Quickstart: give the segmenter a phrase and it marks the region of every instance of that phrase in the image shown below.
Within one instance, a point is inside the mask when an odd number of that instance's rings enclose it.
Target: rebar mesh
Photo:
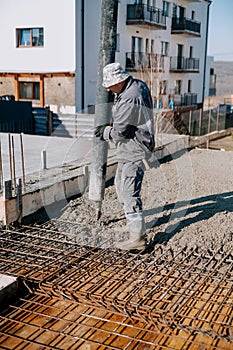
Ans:
[[[17,230],[3,229],[0,234],[1,253],[0,262],[0,272],[20,276],[29,289],[39,295],[43,294],[51,297],[64,298],[93,307],[97,307],[113,313],[118,313],[136,321],[150,325],[161,332],[164,327],[171,329],[175,328],[191,334],[195,332],[232,343],[233,295],[233,268],[232,245],[222,243],[208,250],[200,247],[188,248],[176,251],[161,245],[150,254],[134,254],[108,248],[84,246],[80,244],[80,238],[62,231],[57,221],[57,227],[48,226],[43,228],[34,226],[25,226]]]
[[[133,320],[124,315],[106,310],[83,305],[69,301],[45,296],[31,296],[20,299],[18,304],[9,308],[0,318],[0,345],[1,349],[26,349],[30,350],[45,349],[71,349],[69,350],[79,349],[83,350],[108,349],[146,350],[153,349],[203,349],[208,347],[209,350],[223,349],[230,350],[230,343],[225,339],[220,339],[216,336],[211,338],[205,335],[194,332],[185,332],[182,330],[163,327],[159,332],[154,325],[149,324],[142,320]]]

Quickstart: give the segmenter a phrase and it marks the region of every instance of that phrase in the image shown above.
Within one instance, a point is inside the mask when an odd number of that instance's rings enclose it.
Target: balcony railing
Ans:
[[[197,93],[184,93],[183,95],[177,94],[174,95],[174,102],[176,106],[188,106],[197,104]]]
[[[172,20],[172,26],[171,33],[175,34],[176,33],[185,33],[191,35],[200,36],[201,23],[193,20],[192,19],[188,19],[184,17],[183,18],[173,17]]]
[[[160,29],[166,29],[166,16],[164,15],[163,14],[162,10],[143,4],[128,4],[127,7],[127,15],[126,24],[129,25],[148,25],[159,28]]]
[[[197,58],[188,58],[180,56],[175,56],[177,57],[171,57],[170,60],[170,71],[179,72],[199,72],[199,61],[201,61]]]
[[[153,72],[163,72],[164,70],[164,56],[160,54],[143,53],[127,52],[126,55],[126,70],[129,71],[136,71],[134,72],[141,71],[145,71],[149,69]]]

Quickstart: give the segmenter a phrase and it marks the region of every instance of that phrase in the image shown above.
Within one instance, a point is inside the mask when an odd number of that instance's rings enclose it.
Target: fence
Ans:
[[[219,106],[208,110],[204,110],[200,109],[182,113],[181,117],[183,121],[187,126],[189,131],[192,136],[199,136],[207,134],[216,131],[218,131],[233,127],[233,111],[229,111],[226,105],[219,105]]]
[[[219,105],[219,106],[208,110],[198,109],[184,112],[180,111],[167,111],[155,112],[155,133],[170,133],[189,134],[192,136],[199,136],[233,127],[233,105],[230,109],[228,105]]]
[[[207,134],[211,132],[218,131],[233,127],[233,106],[229,105],[218,105],[220,106],[207,110],[199,109],[182,112],[182,111],[159,110],[155,110],[155,133],[170,133],[189,134],[192,136],[199,136]],[[65,137],[86,137],[90,138],[93,136],[94,120],[94,114],[57,114],[53,113],[47,108],[37,108],[33,110],[35,135],[49,135]]]
[[[17,101],[17,102],[11,99],[4,99],[0,98],[0,132],[4,132],[21,133],[21,132],[31,134],[33,133],[33,123],[32,110],[32,106],[31,102]]]
[[[36,135],[40,135],[45,136],[52,135],[53,129],[53,114],[50,110],[49,108],[34,107],[32,111],[34,123],[34,132]]]

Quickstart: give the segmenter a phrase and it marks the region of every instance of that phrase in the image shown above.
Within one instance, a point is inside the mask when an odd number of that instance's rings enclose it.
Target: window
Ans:
[[[148,52],[149,54],[149,40],[150,39],[146,38],[146,45],[145,43],[146,48],[145,50],[147,54]]]
[[[176,80],[175,85],[175,94],[176,94],[180,95],[181,93],[182,81],[180,80]]]
[[[169,16],[169,2],[165,1],[163,1],[163,10],[162,11],[164,16]]]
[[[169,44],[168,42],[162,41],[161,44],[161,54],[165,56],[168,56],[168,52]]]
[[[191,15],[191,19],[194,20],[195,20],[195,11],[192,11]]]
[[[193,46],[190,46],[189,55],[190,58],[193,58]]]
[[[138,37],[132,37],[132,52],[135,53],[141,53],[142,51],[142,38]]]
[[[151,9],[156,7],[156,0],[146,0],[147,9],[150,11]]]
[[[188,93],[191,93],[192,91],[192,80],[188,80]]]
[[[22,99],[30,99],[30,100],[34,99],[39,100],[40,98],[40,87],[39,82],[19,82],[19,98]]]
[[[151,52],[153,55],[154,51],[154,40],[152,38],[151,43]]]
[[[17,43],[17,47],[43,47],[44,45],[44,29],[42,28],[28,28],[26,29],[17,29],[16,32]]]
[[[159,83],[159,95],[166,95],[167,93],[167,81],[165,80],[161,81]]]

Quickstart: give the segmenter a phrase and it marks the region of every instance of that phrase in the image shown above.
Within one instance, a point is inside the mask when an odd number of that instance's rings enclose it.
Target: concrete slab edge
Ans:
[[[66,200],[74,196],[83,194],[87,188],[88,184],[89,170],[90,163],[86,165],[85,172],[83,169],[83,163],[80,167],[78,172],[76,167],[73,172],[71,171],[63,176],[54,177],[51,183],[41,181],[40,186],[23,194],[21,199],[22,201],[22,211],[19,210],[16,196],[7,200],[2,197],[0,199],[0,221],[6,226],[12,223],[19,221],[24,217],[33,214],[39,210],[59,201]],[[189,136],[179,135],[172,141],[160,146],[155,149],[155,155],[158,160],[160,160],[166,157],[174,154],[189,147]],[[106,181],[112,179],[115,175],[117,165],[117,161],[114,154],[108,158]]]

